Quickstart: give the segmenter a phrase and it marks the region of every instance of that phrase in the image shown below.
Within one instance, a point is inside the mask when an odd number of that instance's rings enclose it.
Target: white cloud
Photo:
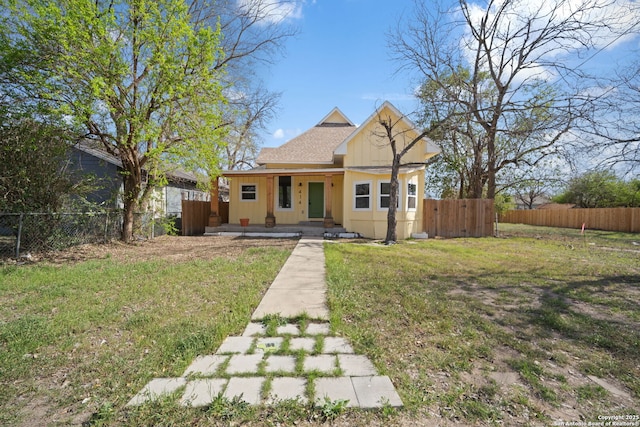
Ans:
[[[506,9],[501,11],[502,17],[498,24],[493,42],[495,59],[498,63],[501,58],[509,58],[513,55],[512,62],[518,59],[517,50],[525,43],[530,43],[531,39],[535,39],[550,21],[552,26],[565,20],[594,24],[594,26],[584,25],[574,25],[575,31],[556,40],[550,39],[528,54],[530,62],[524,70],[519,70],[519,80],[531,78],[550,80],[554,78],[554,73],[542,65],[546,61],[557,61],[559,57],[565,58],[575,52],[587,52],[584,46],[589,46],[593,51],[613,49],[620,44],[633,38],[636,34],[625,35],[624,31],[640,23],[640,10],[637,3],[631,0],[621,0],[613,2],[609,0],[523,0],[515,1],[499,0],[494,3],[488,13],[489,23],[507,1]],[[475,47],[470,31],[466,28],[466,32],[459,44],[470,64],[475,60]],[[486,14],[484,4],[470,3],[469,8],[470,18],[477,28]],[[595,27],[597,23],[607,24]]]
[[[301,134],[302,130],[299,128],[291,129],[287,129],[279,128],[273,132],[272,137],[274,139],[284,139],[288,141],[289,140]]]
[[[289,20],[301,19],[303,15],[302,11],[304,0],[237,0],[238,7],[244,11],[256,16],[263,25],[279,24]]]

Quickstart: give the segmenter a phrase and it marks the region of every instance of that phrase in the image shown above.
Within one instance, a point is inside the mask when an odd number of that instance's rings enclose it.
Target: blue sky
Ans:
[[[264,146],[278,146],[315,125],[336,106],[356,124],[361,123],[373,113],[377,106],[387,99],[403,112],[410,113],[416,104],[410,97],[411,89],[409,79],[400,75],[393,76],[398,65],[390,60],[386,35],[402,14],[411,11],[412,0],[319,0],[304,2],[296,23],[300,29],[300,34],[286,43],[286,57],[269,67],[261,76],[270,90],[282,93],[278,115],[269,125],[268,131],[264,136]]]
[[[336,106],[357,125],[361,123],[373,113],[376,107],[386,100],[390,101],[403,113],[410,114],[416,109],[417,103],[411,95],[415,84],[405,72],[396,72],[400,64],[391,60],[387,34],[395,28],[399,20],[411,16],[414,4],[413,0],[294,0],[297,7],[290,17],[300,30],[300,34],[285,43],[286,56],[264,70],[261,76],[268,90],[282,93],[276,118],[269,124],[268,129],[263,135],[263,146],[271,147],[280,145],[315,125]],[[585,61],[588,68],[607,68],[615,70],[611,63],[631,59],[629,53],[639,51],[638,38],[610,44],[606,38],[602,38],[600,48],[594,57]],[[531,0],[530,4],[537,7],[539,0]]]

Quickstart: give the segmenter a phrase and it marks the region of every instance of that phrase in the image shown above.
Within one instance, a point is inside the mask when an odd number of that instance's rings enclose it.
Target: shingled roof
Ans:
[[[314,127],[310,129],[279,147],[262,149],[256,161],[257,165],[272,164],[334,164],[334,151],[344,140],[356,130],[356,126],[335,107],[323,120]]]

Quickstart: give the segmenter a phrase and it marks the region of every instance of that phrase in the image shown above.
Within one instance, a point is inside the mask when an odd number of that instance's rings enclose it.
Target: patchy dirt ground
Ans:
[[[601,378],[580,373],[580,365],[590,358],[589,352],[575,347],[563,337],[556,334],[545,335],[530,325],[518,325],[515,320],[522,312],[535,313],[541,310],[540,301],[546,299],[566,303],[564,313],[575,318],[592,317],[594,324],[611,318],[633,330],[637,330],[639,323],[608,306],[592,304],[564,295],[545,293],[534,287],[527,287],[528,294],[519,289],[508,290],[479,286],[472,284],[449,292],[452,299],[473,299],[506,334],[513,333],[520,339],[530,342],[531,350],[549,357],[533,361],[534,367],[539,366],[546,373],[541,379],[542,384],[563,398],[556,406],[533,394],[526,393],[529,387],[509,363],[522,357],[521,353],[507,346],[495,349],[495,357],[470,372],[462,372],[457,379],[446,372],[432,376],[432,392],[443,395],[454,386],[467,387],[471,390],[495,390],[495,395],[491,402],[501,399],[514,409],[514,415],[506,413],[500,425],[550,425],[535,418],[536,412],[542,411],[552,419],[573,422],[585,421],[579,409],[591,407],[591,414],[610,415],[620,413],[628,414],[637,401],[620,382],[611,377]],[[61,252],[34,257],[30,262],[38,262],[60,264],[107,258],[127,262],[163,259],[170,262],[224,258],[231,259],[250,249],[265,247],[292,248],[297,244],[297,239],[274,239],[223,237],[162,237],[129,245],[118,242],[102,245],[85,245]],[[402,413],[389,419],[381,418],[372,414],[344,414],[330,424],[335,426],[368,425],[437,426],[496,425],[479,421],[472,424],[456,423],[431,410],[428,418],[421,420],[408,413]],[[47,401],[34,401],[25,408],[35,414],[47,407]],[[579,388],[597,395],[583,397],[580,403],[568,392]],[[627,288],[625,296],[630,300],[638,301],[637,290]],[[518,402],[515,397],[528,395],[528,403]],[[87,421],[85,414],[72,424],[79,425]],[[603,398],[598,391],[598,386],[607,391],[607,397]],[[300,421],[296,425],[314,426],[319,424]],[[46,420],[44,412],[39,419]],[[257,422],[246,425],[261,425]]]
[[[115,241],[108,244],[96,245],[98,244],[83,245],[66,250],[33,257],[32,262],[41,261],[53,263],[61,263],[76,262],[109,257],[117,260],[128,261],[144,261],[154,259],[181,262],[192,260],[207,260],[221,257],[231,259],[252,248],[264,247],[293,248],[297,243],[297,239],[263,238],[258,238],[223,236],[212,237],[204,236],[191,237],[177,236],[162,236],[154,239],[130,244]]]

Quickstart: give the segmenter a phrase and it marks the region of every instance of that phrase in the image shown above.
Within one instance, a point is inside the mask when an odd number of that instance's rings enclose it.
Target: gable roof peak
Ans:
[[[355,126],[338,107],[334,107],[315,127],[325,126],[323,127],[335,126]]]

